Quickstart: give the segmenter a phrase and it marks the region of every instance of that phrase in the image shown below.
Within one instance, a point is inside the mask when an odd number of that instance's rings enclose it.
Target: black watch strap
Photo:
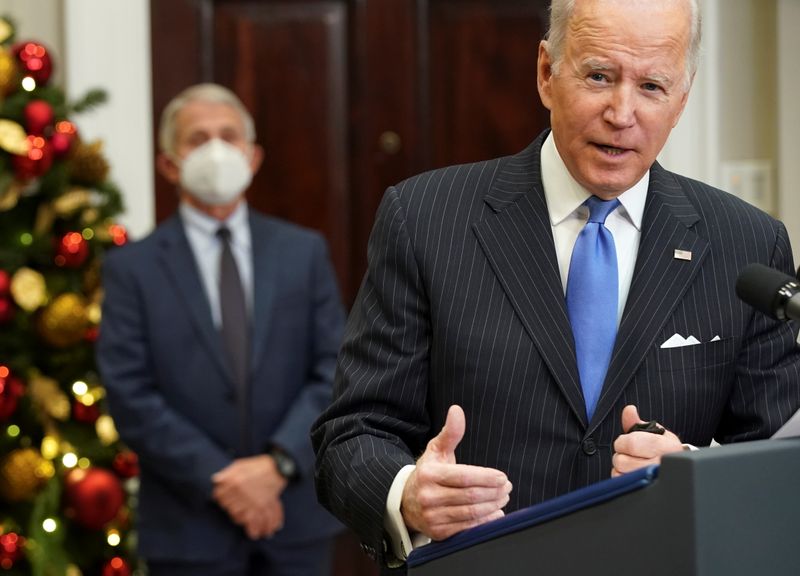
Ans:
[[[298,478],[299,474],[296,463],[284,450],[272,447],[267,453],[274,459],[278,472],[288,481],[292,481]]]

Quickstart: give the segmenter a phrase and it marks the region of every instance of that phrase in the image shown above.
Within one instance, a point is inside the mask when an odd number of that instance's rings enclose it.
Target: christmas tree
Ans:
[[[64,575],[129,575],[134,564],[130,504],[138,468],[135,455],[122,446],[104,406],[104,392],[94,363],[94,343],[98,331],[101,292],[99,268],[104,251],[126,242],[126,232],[111,219],[122,209],[119,191],[108,179],[109,168],[100,142],[85,142],[69,117],[104,102],[102,91],[91,91],[78,102],[68,102],[62,89],[48,84],[54,66],[49,48],[35,41],[16,41],[14,26],[8,18],[0,18],[0,572],[5,574]]]

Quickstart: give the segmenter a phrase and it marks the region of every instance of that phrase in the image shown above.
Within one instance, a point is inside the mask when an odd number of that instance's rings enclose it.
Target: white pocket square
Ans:
[[[702,343],[698,339],[691,335],[686,338],[682,337],[680,334],[676,333],[662,344],[660,348],[664,349],[667,348],[674,348],[695,345]],[[721,340],[720,336],[716,335],[708,342],[716,342]]]
[[[694,336],[690,336],[686,338],[677,333],[676,333],[662,344],[660,348],[674,348],[695,345],[700,344],[699,340],[697,340]]]

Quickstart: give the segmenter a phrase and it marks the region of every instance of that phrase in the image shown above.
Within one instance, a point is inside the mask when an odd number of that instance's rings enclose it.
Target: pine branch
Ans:
[[[69,107],[70,110],[75,113],[81,113],[92,109],[104,103],[108,100],[107,93],[101,89],[92,89],[87,92],[82,99],[76,102],[72,103]]]

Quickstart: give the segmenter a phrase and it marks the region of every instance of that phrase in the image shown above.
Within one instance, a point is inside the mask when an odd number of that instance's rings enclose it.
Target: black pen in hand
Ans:
[[[661,427],[656,421],[652,420],[647,422],[634,424],[626,433],[630,433],[639,431],[662,435],[665,433],[665,428]]]

